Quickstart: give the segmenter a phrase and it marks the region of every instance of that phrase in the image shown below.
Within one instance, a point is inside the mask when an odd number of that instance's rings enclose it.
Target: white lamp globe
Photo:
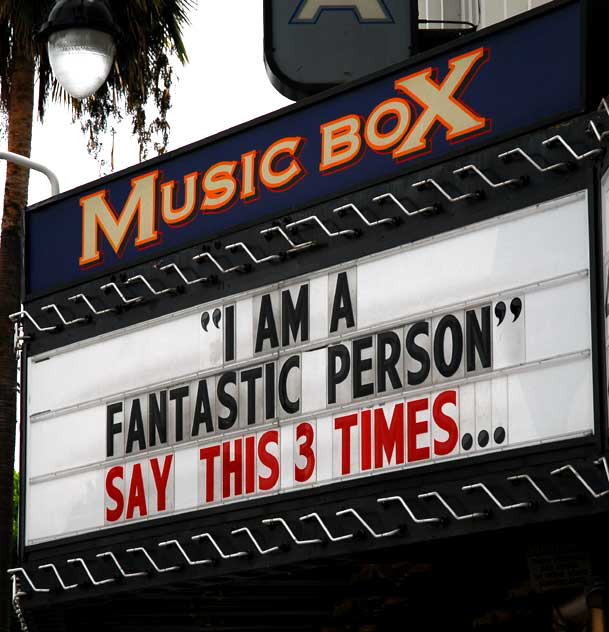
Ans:
[[[79,100],[93,95],[105,81],[109,75],[116,52],[116,40],[118,32],[106,0],[57,0],[46,22],[38,32],[37,39],[46,42],[50,64],[56,79],[69,95]]]
[[[111,69],[116,50],[113,38],[110,34],[93,29],[81,28],[74,28],[60,31],[50,34],[47,46],[50,64],[55,77],[69,95],[78,99],[82,99],[90,96],[95,93],[106,80]]]

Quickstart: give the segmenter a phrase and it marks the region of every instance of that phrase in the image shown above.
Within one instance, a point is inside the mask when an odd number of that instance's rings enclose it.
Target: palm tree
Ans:
[[[54,0],[0,0],[0,109],[6,116],[8,128],[8,150],[26,156],[30,156],[36,77],[38,78],[37,103],[38,116],[42,119],[48,99],[61,100],[80,118],[90,151],[96,151],[109,119],[124,113],[130,116],[143,155],[155,134],[160,134],[162,140],[153,147],[161,154],[167,142],[168,126],[165,119],[169,107],[172,72],[167,58],[172,53],[184,64],[187,60],[181,34],[194,0],[107,0],[115,20],[121,30],[114,67],[107,82],[94,97],[78,102],[67,97],[52,76],[45,47],[32,41],[34,32],[46,20]],[[0,632],[9,629],[10,608],[9,587],[6,571],[11,558],[12,499],[16,414],[17,374],[12,328],[7,315],[20,310],[22,213],[27,203],[29,171],[9,163],[7,171],[0,241]],[[151,122],[147,121],[144,107],[150,100],[154,102],[159,116]]]

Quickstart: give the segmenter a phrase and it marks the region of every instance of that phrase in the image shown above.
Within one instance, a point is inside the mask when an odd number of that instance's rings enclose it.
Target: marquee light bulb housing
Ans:
[[[46,42],[51,67],[56,78],[69,95],[78,99],[84,99],[95,93],[108,77],[116,52],[116,42],[119,35],[119,30],[113,19],[109,8],[105,0],[58,0],[50,13],[48,19],[35,36],[38,41]]]

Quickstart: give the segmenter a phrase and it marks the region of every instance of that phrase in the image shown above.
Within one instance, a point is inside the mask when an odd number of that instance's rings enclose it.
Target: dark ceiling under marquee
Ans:
[[[608,524],[605,517],[592,520],[579,519],[546,526],[520,528],[488,535],[463,536],[416,547],[403,546],[268,569],[256,574],[231,575],[208,582],[177,582],[167,589],[137,590],[119,597],[97,598],[87,597],[74,605],[30,610],[25,604],[31,631],[74,632],[82,630],[85,620],[87,632],[148,632],[152,629],[161,632],[393,632],[397,626],[409,629],[491,630],[495,632],[529,632],[552,629],[556,609],[576,599],[609,563],[605,535]],[[559,578],[544,583],[542,573],[558,572]]]

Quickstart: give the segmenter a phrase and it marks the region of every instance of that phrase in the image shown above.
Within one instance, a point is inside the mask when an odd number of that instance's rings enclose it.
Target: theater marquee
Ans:
[[[589,228],[587,194],[582,192],[392,250],[149,321],[28,359],[27,545],[163,516],[406,468],[420,467],[484,454],[593,434]]]

